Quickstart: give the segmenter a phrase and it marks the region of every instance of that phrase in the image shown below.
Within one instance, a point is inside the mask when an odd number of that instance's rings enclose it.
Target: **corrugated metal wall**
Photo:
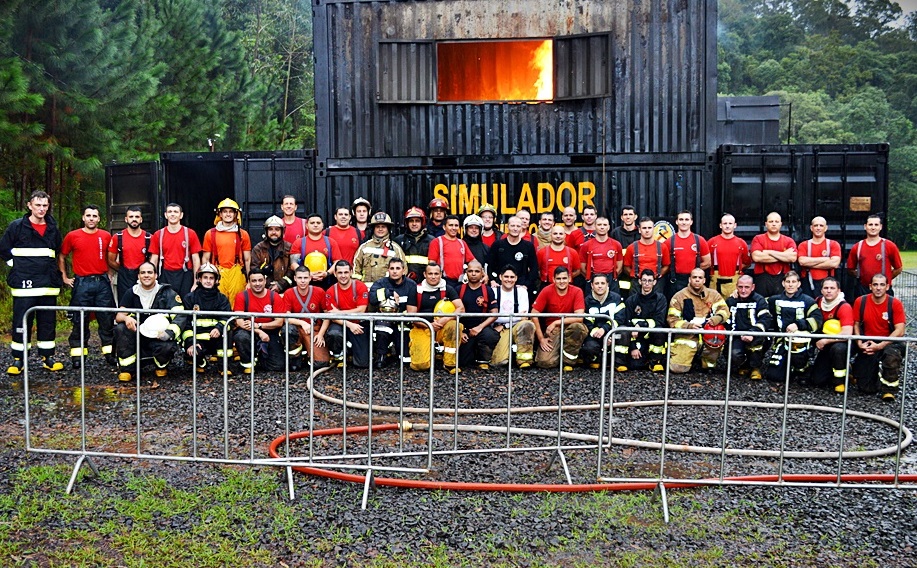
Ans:
[[[715,38],[716,0],[607,0],[491,0],[381,1],[327,0],[313,3],[316,64],[316,94],[319,168],[422,166],[430,156],[507,156],[512,163],[530,163],[533,156],[626,153],[694,153],[692,161],[701,163],[712,148],[715,135]],[[421,44],[434,40],[566,37],[570,44],[559,49],[561,67],[578,61],[581,67],[598,57],[593,50],[602,42],[592,39],[576,41],[577,34],[607,34],[608,54],[599,63],[609,66],[611,96],[533,104],[391,104],[378,101],[420,94],[428,98],[427,84],[433,68],[418,61],[429,50]],[[576,97],[585,78],[572,74],[558,78],[558,92]],[[379,74],[400,70],[407,84],[389,86],[381,93]],[[404,41],[419,43],[412,48],[390,44]],[[588,77],[589,89],[597,88],[595,77]]]

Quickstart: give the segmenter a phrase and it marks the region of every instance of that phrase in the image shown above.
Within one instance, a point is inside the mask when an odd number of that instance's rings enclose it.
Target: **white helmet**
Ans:
[[[471,214],[466,217],[462,226],[466,228],[471,225],[476,225],[483,228],[483,221],[481,217],[475,214]]]

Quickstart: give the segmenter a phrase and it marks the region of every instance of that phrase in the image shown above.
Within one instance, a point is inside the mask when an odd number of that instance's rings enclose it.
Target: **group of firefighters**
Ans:
[[[859,390],[895,400],[904,352],[901,342],[852,341],[848,350],[847,334],[901,338],[905,325],[903,304],[893,297],[891,283],[903,268],[896,244],[881,237],[882,218],[870,215],[865,224],[866,237],[850,249],[845,266],[857,279],[856,300],[848,304],[836,276],[843,262],[840,244],[825,237],[828,223],[820,216],[811,221],[811,238],[798,243],[781,233],[782,220],[776,212],[766,216],[766,231],[747,243],[736,235],[733,215],[722,215],[719,234],[708,240],[692,231],[693,217],[690,211],[679,212],[671,235],[660,235],[658,223],[625,204],[616,228],[591,205],[583,208],[581,223],[574,208],[563,209],[559,223],[551,212],[541,214],[533,230],[530,212],[521,209],[507,220],[505,234],[496,226],[497,210],[486,204],[460,221],[442,198],[406,211],[399,234],[391,217],[362,197],[336,211],[329,227],[317,213],[298,218],[296,197],[283,196],[280,214],[264,221],[264,238],[256,244],[240,225],[240,206],[230,198],[218,203],[213,227],[201,237],[182,224],[182,206],[167,204],[164,227],[152,233],[144,229],[141,209],[127,208],[124,230],[112,234],[100,229],[100,208],[90,204],[83,209],[82,227],[63,236],[49,212],[50,196],[38,190],[31,195],[26,216],[11,223],[0,240],[0,256],[11,265],[8,278],[13,297],[12,376],[22,373],[33,321],[37,322],[37,348],[44,368],[55,372],[64,368],[55,358],[55,313],[51,310],[34,310],[23,328],[25,311],[37,306],[55,306],[62,285],[72,288],[71,300],[73,329],[69,339],[71,364],[79,369],[88,353],[90,312],[97,321],[102,353],[123,381],[132,381],[138,358],[152,362],[161,378],[178,349],[201,370],[224,357],[234,362],[232,372],[338,365],[383,368],[399,360],[414,370],[429,370],[440,356],[447,371],[459,374],[458,364],[478,366],[602,367],[605,352],[618,372],[642,368],[677,373],[713,368],[727,344],[733,368],[753,379],[783,380],[787,376],[843,393],[849,368]],[[749,332],[727,341],[718,331]],[[619,327],[640,328],[640,332],[617,332]],[[358,316],[370,312],[406,316]],[[117,274],[116,297],[109,278]],[[154,315],[137,310],[167,310]]]

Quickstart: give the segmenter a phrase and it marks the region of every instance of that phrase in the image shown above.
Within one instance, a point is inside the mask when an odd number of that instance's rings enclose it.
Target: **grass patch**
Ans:
[[[917,271],[917,250],[913,251],[900,251],[903,266],[904,270],[911,271]]]

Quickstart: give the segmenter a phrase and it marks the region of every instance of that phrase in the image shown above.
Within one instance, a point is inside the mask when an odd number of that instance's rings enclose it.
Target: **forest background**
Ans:
[[[311,6],[301,0],[8,0],[0,3],[0,230],[22,213],[25,199],[33,189],[44,189],[53,195],[55,214],[64,229],[76,228],[84,203],[104,203],[104,163],[154,159],[163,151],[206,151],[211,140],[217,149],[267,150],[315,147]],[[891,209],[888,213],[889,236],[904,248],[917,248],[917,12],[905,14],[898,3],[886,0],[719,0],[718,91],[725,95],[779,95],[783,103],[792,103],[792,124],[788,124],[788,105],[782,106],[781,139],[796,143],[890,143]]]

